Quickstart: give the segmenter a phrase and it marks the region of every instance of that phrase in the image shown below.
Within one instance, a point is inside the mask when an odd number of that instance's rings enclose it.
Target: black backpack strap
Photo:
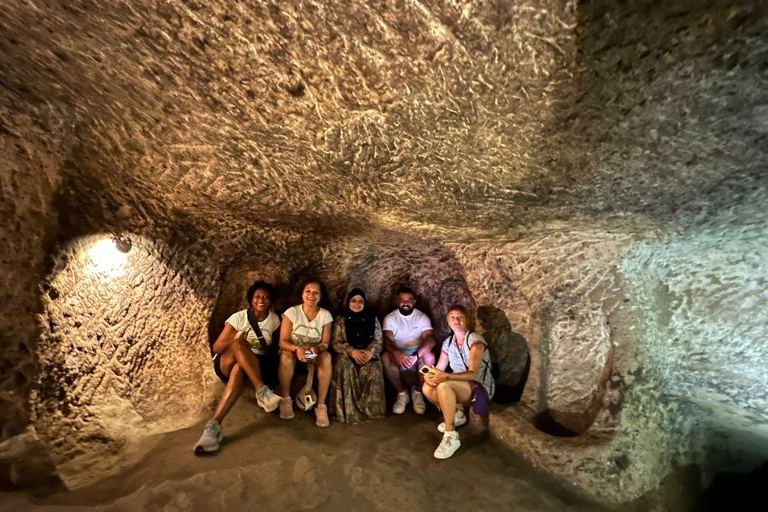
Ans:
[[[252,309],[247,309],[247,316],[249,323],[254,331],[262,347],[266,349],[268,345],[260,328],[255,314]]]

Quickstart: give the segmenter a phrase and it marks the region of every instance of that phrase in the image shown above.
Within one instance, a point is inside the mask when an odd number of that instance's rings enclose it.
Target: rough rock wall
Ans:
[[[610,318],[623,299],[615,267],[619,252],[631,239],[630,235],[578,231],[503,243],[479,243],[453,246],[478,305],[498,308],[508,317],[512,331],[526,339],[530,350],[531,368],[522,402],[536,414],[547,412],[562,425],[576,432],[584,432],[591,426],[602,406],[606,378],[612,366],[612,354],[615,341],[610,333]]]
[[[768,352],[768,267],[765,256],[768,252],[768,216],[765,210],[754,207],[766,202],[765,190],[760,190],[744,196],[744,200],[714,214],[698,229],[668,236],[655,242],[636,245],[630,248],[621,264],[621,270],[631,291],[632,302],[640,317],[640,360],[648,377],[658,381],[666,396],[695,404],[707,435],[708,446],[699,462],[707,480],[720,470],[744,471],[763,463],[768,456],[767,404],[766,399]]]
[[[118,253],[109,237],[88,236],[72,241],[58,257],[54,271],[46,287],[47,300],[42,320],[49,328],[37,347],[40,361],[39,385],[34,399],[37,431],[49,447],[59,475],[70,488],[85,485],[92,479],[116,472],[140,452],[150,448],[150,435],[197,421],[201,412],[203,393],[211,377],[207,352],[207,323],[218,292],[219,274],[213,262],[193,259],[184,251],[133,234],[133,247],[128,254]]]
[[[644,376],[639,351],[643,342],[626,283],[619,269],[627,249],[659,234],[648,233],[609,233],[599,226],[529,238],[513,242],[478,242],[471,244],[449,244],[460,263],[478,308],[496,307],[507,317],[511,331],[524,339],[530,350],[530,367],[520,402],[496,409],[491,418],[491,434],[539,468],[592,495],[618,502],[634,499],[653,489],[678,464],[693,463],[702,448],[701,439],[692,434],[697,418],[677,400],[662,397],[660,381]],[[497,349],[503,372],[506,361],[516,361]],[[640,307],[656,307],[649,303]]]
[[[762,4],[743,2],[588,2],[410,2],[210,2],[184,1],[102,4],[84,0],[35,8],[31,4],[6,2],[2,66],[9,103],[66,105],[83,147],[99,149],[98,160],[111,170],[102,180],[113,187],[126,186],[126,195],[147,187],[163,201],[193,216],[208,211],[256,210],[275,223],[340,232],[352,228],[344,219],[367,217],[392,229],[407,224],[436,232],[471,226],[473,233],[523,231],[531,224],[584,214],[601,217],[638,213],[663,221],[702,198],[716,202],[718,189],[764,176],[763,72],[766,60],[765,17]],[[86,188],[102,189],[96,181]]]
[[[28,391],[35,378],[37,339],[39,327],[33,316],[41,311],[40,282],[45,275],[47,252],[57,232],[56,209],[53,203],[54,192],[60,181],[58,168],[66,153],[66,129],[61,127],[60,112],[48,111],[47,116],[60,126],[58,130],[41,127],[32,116],[10,110],[0,102],[0,209],[0,331],[0,441],[21,433],[29,422]]]
[[[768,459],[764,383],[765,376],[766,270],[762,255],[768,253],[766,234],[765,192],[759,189],[721,212],[705,212],[706,222],[672,233],[611,234],[597,228],[500,243],[451,244],[477,305],[500,307],[514,331],[526,339],[531,351],[531,370],[520,402],[498,411],[491,423],[492,433],[535,465],[587,492],[614,501],[628,501],[652,490],[679,466],[698,465],[705,485],[720,470],[748,471]]]
[[[583,152],[590,176],[577,187],[574,204],[581,203],[585,212],[630,212],[660,221],[674,220],[678,211],[697,212],[711,204],[721,209],[736,199],[739,194],[765,181],[766,175],[766,76],[768,65],[768,13],[765,2],[714,1],[710,2],[669,1],[663,2],[641,0],[624,2],[599,1],[580,4],[577,27],[580,71],[574,78],[579,91],[563,115],[560,128],[571,132],[583,143],[562,149],[564,162],[574,162]]]

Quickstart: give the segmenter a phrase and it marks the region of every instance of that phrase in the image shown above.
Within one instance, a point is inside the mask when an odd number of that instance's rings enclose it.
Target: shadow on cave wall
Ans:
[[[529,374],[530,366],[529,348],[526,339],[520,334],[513,331],[505,313],[498,308],[491,306],[480,306],[477,311],[478,327],[482,327],[483,335],[489,343],[489,348],[495,368],[498,372],[495,376],[497,386],[494,401],[498,403],[510,403],[520,401]]]

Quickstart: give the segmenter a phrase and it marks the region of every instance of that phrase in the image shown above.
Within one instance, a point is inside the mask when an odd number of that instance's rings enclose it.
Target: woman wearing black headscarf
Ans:
[[[366,299],[364,291],[356,287],[348,295],[345,310],[335,319],[332,337],[332,347],[337,354],[329,398],[329,412],[340,421],[355,424],[384,417],[386,408],[384,389],[383,368],[380,356],[382,349],[382,329],[376,315],[366,307]]]

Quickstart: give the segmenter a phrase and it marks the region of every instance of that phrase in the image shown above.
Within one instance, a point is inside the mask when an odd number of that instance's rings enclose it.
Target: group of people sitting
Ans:
[[[212,347],[214,372],[227,385],[213,417],[195,447],[196,452],[215,452],[223,438],[221,423],[243,391],[252,388],[259,406],[269,413],[278,409],[281,419],[292,419],[294,414],[291,386],[295,372],[312,364],[318,375],[315,411],[317,427],[329,427],[329,413],[340,421],[353,424],[384,417],[386,409],[384,375],[398,393],[392,411],[401,415],[410,402],[416,414],[425,414],[424,396],[441,410],[444,420],[437,426],[443,437],[433,456],[446,460],[461,446],[456,428],[466,423],[470,405],[486,404],[495,391],[489,352],[484,337],[467,329],[468,313],[461,305],[451,306],[446,318],[453,334],[443,342],[439,358],[435,365],[433,329],[429,317],[415,307],[415,297],[411,288],[401,287],[397,293],[397,308],[385,317],[382,327],[375,313],[367,307],[365,292],[357,287],[349,292],[344,310],[334,320],[330,312],[320,306],[323,287],[318,280],[309,280],[303,284],[301,304],[288,308],[280,318],[271,308],[275,298],[275,289],[269,284],[259,280],[248,289],[247,296],[249,307],[230,316]],[[271,347],[273,335],[279,331],[278,388],[275,394],[264,382],[261,371]],[[332,361],[331,348],[336,355]]]

